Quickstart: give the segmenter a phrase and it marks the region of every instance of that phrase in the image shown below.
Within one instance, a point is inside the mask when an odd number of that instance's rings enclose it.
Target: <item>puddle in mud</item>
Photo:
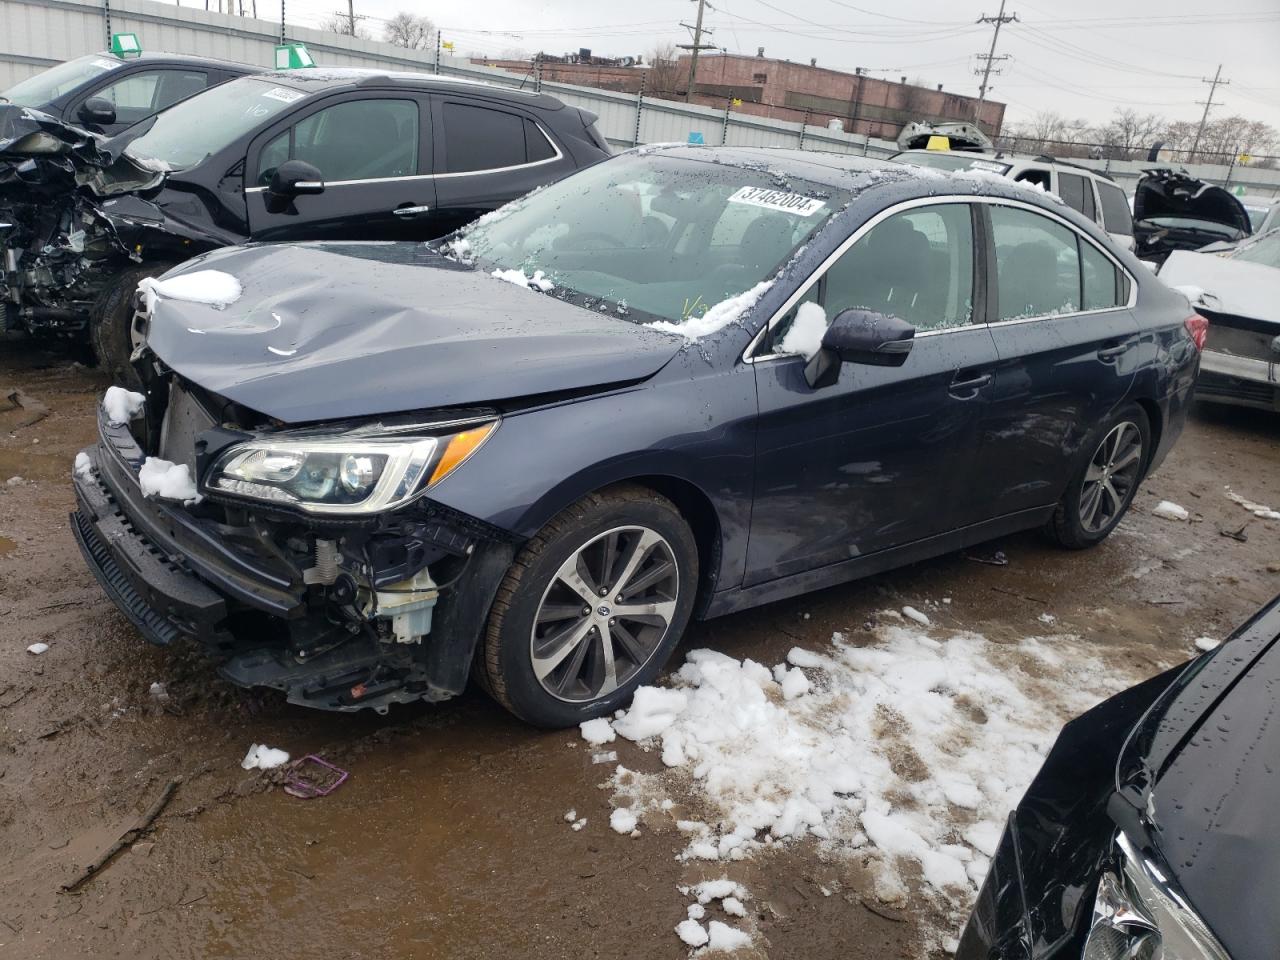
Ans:
[[[47,480],[64,479],[70,475],[71,465],[67,457],[61,455],[37,452],[29,448],[0,450],[0,483],[14,476],[20,476],[27,480]]]
[[[17,545],[15,541],[4,536],[0,536],[0,557],[16,549]]]

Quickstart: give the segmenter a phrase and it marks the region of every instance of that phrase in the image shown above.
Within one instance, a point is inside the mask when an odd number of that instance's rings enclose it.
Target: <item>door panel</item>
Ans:
[[[312,109],[290,116],[255,139],[250,148],[246,168],[250,172],[247,194],[251,235],[254,240],[423,240],[433,238],[429,217],[436,204],[435,186],[430,174],[429,112],[426,98],[373,93],[329,99]],[[298,196],[285,203],[264,190],[276,165],[290,158],[306,161],[319,169],[326,188],[321,194]]]
[[[980,493],[972,501],[987,518],[1058,501],[1078,459],[1083,438],[1126,396],[1137,369],[1138,324],[1126,307],[1127,289],[1113,263],[1070,227],[1030,211],[992,204],[990,210],[996,269],[994,309],[997,322],[990,327],[999,356],[990,402],[984,412],[979,453]]]
[[[883,219],[839,257],[780,322],[772,336],[779,354],[795,342],[787,334],[854,307],[895,315],[917,326],[917,337],[901,368],[843,364],[836,384],[814,390],[805,382],[803,357],[767,356],[755,363],[759,406],[756,489],[748,554],[747,586],[902,545],[955,527],[957,499],[970,481],[977,434],[997,352],[986,325],[971,325],[975,271],[973,223],[968,203],[916,205]]]

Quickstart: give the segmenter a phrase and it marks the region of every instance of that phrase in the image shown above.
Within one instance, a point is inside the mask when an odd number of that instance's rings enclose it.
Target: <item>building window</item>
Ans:
[[[761,73],[754,73],[752,83],[762,85],[767,84],[767,74]]]

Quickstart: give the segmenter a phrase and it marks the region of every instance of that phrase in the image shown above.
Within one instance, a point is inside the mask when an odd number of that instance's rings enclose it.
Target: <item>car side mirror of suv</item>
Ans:
[[[109,100],[99,97],[89,97],[77,110],[77,118],[86,125],[104,126],[114,124],[116,120],[116,112],[114,104]]]
[[[911,350],[916,330],[914,326],[898,317],[861,309],[846,309],[837,314],[828,327],[821,343],[821,348],[805,366],[806,381],[815,389],[833,384],[838,379],[840,364],[845,362],[879,366],[902,366]]]
[[[280,197],[290,197],[323,193],[325,188],[321,172],[314,166],[304,161],[294,159],[284,161],[275,169],[268,187],[269,192]]]

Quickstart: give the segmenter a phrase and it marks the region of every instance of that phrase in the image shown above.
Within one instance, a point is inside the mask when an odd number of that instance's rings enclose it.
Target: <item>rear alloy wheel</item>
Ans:
[[[593,494],[561,513],[522,549],[496,596],[478,666],[482,683],[497,700],[526,721],[544,726],[567,726],[611,712],[627,703],[637,686],[653,681],[674,649],[690,617],[699,574],[695,539],[675,506],[653,491],[628,485]]]
[[[1138,405],[1129,405],[1107,421],[1103,428],[1094,434],[1092,454],[1068,487],[1049,525],[1049,532],[1061,545],[1075,549],[1091,546],[1103,540],[1119,522],[1130,505],[1145,471],[1149,457],[1150,429],[1146,415]]]

